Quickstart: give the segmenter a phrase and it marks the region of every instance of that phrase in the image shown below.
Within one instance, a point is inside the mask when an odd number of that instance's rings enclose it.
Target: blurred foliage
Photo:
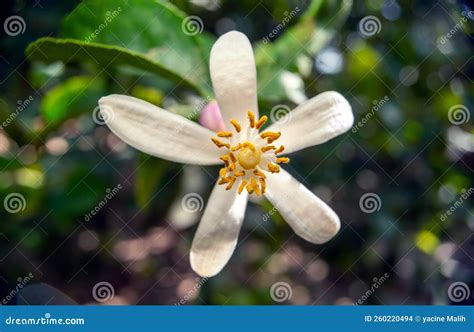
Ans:
[[[32,272],[34,281],[50,284],[81,304],[94,301],[90,290],[103,279],[114,285],[116,295],[110,303],[173,304],[188,296],[188,303],[237,304],[272,304],[269,288],[277,281],[285,281],[293,287],[292,304],[344,304],[356,302],[371,286],[375,279],[387,273],[391,276],[365,303],[384,304],[448,304],[447,287],[454,281],[463,281],[473,289],[474,225],[472,196],[446,218],[441,217],[473,184],[473,118],[472,9],[461,1],[438,2],[379,0],[250,1],[175,1],[119,0],[68,2],[55,0],[34,5],[23,1],[13,2],[1,18],[19,14],[26,22],[25,34],[1,36],[0,149],[0,196],[4,202],[11,193],[21,194],[25,202],[14,214],[0,208],[0,294],[3,298],[16,287],[16,281]],[[267,201],[250,204],[235,255],[221,274],[196,286],[196,275],[190,270],[188,252],[199,216],[178,212],[182,195],[197,191],[206,199],[217,174],[213,168],[189,168],[135,152],[107,130],[97,116],[97,100],[104,95],[117,93],[133,95],[192,119],[213,96],[208,69],[209,50],[218,36],[233,28],[245,32],[253,42],[257,66],[261,114],[269,114],[275,104],[292,106],[323,91],[336,90],[346,96],[354,110],[357,128],[327,143],[294,155],[288,170],[334,208],[344,224],[339,235],[327,244],[317,247],[297,238]],[[359,206],[363,193],[377,193],[382,207],[373,213],[364,213]],[[369,36],[361,32],[361,19],[373,15],[380,21],[379,31]],[[28,291],[21,304],[58,291],[47,287]],[[451,111],[457,104],[467,108],[468,121],[453,124]],[[123,189],[90,217],[87,217],[119,183]],[[203,25],[188,31],[184,24],[191,15],[200,19]]]

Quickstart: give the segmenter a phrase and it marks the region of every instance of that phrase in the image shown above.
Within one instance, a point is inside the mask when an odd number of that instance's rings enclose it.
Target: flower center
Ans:
[[[255,193],[258,197],[266,191],[266,173],[280,173],[280,163],[288,163],[290,158],[278,156],[284,151],[284,146],[277,147],[271,144],[281,136],[281,132],[275,132],[267,131],[259,133],[260,128],[267,122],[267,117],[263,116],[257,120],[253,112],[249,111],[248,114],[249,126],[244,133],[240,124],[235,119],[229,120],[232,126],[236,135],[230,131],[223,131],[217,132],[217,137],[210,138],[218,148],[223,148],[227,151],[219,158],[224,162],[224,167],[220,169],[219,173],[220,179],[218,184],[222,185],[226,185],[225,189],[230,190],[237,182],[239,195],[245,188],[249,194]]]
[[[241,167],[247,170],[252,169],[253,169],[260,163],[261,159],[261,152],[258,150],[256,148],[253,144],[249,142],[246,142],[242,144],[243,148],[241,148],[237,158],[239,163]]]

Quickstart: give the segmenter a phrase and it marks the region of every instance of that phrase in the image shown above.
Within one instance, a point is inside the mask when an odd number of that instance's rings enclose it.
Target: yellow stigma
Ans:
[[[260,163],[261,157],[261,153],[253,144],[249,142],[242,143],[242,147],[239,152],[237,159],[241,167],[247,170],[253,169]]]
[[[235,185],[236,189],[239,194],[245,190],[250,194],[254,194],[259,196],[265,193],[267,176],[273,176],[272,173],[280,173],[280,163],[289,163],[290,159],[281,155],[285,148],[282,144],[278,147],[271,144],[280,138],[281,133],[268,131],[258,133],[268,119],[267,116],[262,116],[259,120],[252,111],[248,111],[248,126],[244,127],[235,119],[229,120],[232,127],[228,127],[229,131],[220,131],[216,133],[217,137],[212,137],[211,141],[220,149],[226,150],[220,157],[223,163],[223,167],[219,170],[219,185],[224,185],[226,190],[231,190]]]

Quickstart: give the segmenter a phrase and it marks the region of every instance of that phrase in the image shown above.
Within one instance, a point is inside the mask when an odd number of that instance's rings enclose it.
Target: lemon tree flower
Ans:
[[[320,244],[330,240],[340,229],[340,220],[333,210],[280,166],[290,161],[287,155],[296,151],[325,142],[347,131],[352,126],[353,118],[351,107],[345,98],[337,92],[325,92],[301,104],[290,113],[287,121],[276,122],[265,129],[261,129],[268,120],[266,116],[260,117],[258,112],[256,69],[252,47],[246,36],[240,32],[232,31],[220,37],[213,46],[210,57],[210,73],[215,94],[226,128],[216,133],[190,120],[133,97],[122,95],[111,95],[101,98],[99,102],[101,113],[111,131],[131,146],[150,155],[176,162],[199,165],[222,165],[219,176],[210,196],[192,244],[190,259],[193,270],[203,277],[213,276],[220,272],[230,258],[236,246],[249,195],[265,196],[275,207],[296,233],[309,242]]]

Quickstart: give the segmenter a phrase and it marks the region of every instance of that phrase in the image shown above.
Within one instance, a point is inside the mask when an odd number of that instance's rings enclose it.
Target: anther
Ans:
[[[285,147],[282,145],[275,151],[275,155],[280,153],[284,151]]]
[[[260,178],[265,179],[266,177],[264,173],[257,169],[256,168],[253,172],[254,174]]]
[[[222,178],[225,178],[227,170],[225,169],[227,168],[221,168],[219,172],[219,176]]]
[[[272,173],[279,173],[280,171],[280,167],[277,165],[270,163],[267,166],[268,170]]]
[[[262,116],[256,124],[256,129],[259,129],[267,122],[268,118],[267,116]]]
[[[231,149],[233,152],[239,150],[242,146],[240,143],[238,144],[237,145],[232,147]]]
[[[261,192],[260,188],[257,183],[256,183],[254,187],[255,194],[258,196],[261,196],[262,192]]]
[[[260,178],[259,181],[261,186],[261,190],[262,194],[264,194],[266,190],[266,184],[264,179],[262,178]]]
[[[220,161],[221,159],[224,163],[226,167],[229,167],[229,157],[228,155],[224,155],[220,157]]]
[[[241,194],[245,187],[247,183],[247,181],[243,180],[242,181],[238,189],[238,193]]]
[[[220,185],[227,183],[229,183],[231,178],[232,177],[228,177],[224,178],[221,178],[218,183]]]
[[[235,176],[234,178],[233,176],[232,179],[231,177],[228,185],[227,185],[225,189],[228,190],[230,190],[233,186],[236,180]]]
[[[240,133],[241,129],[241,126],[237,120],[233,119],[231,119],[230,122],[234,127],[237,133]]]
[[[251,129],[252,128],[256,127],[255,126],[255,116],[253,112],[249,111],[248,114],[249,121]]]
[[[245,171],[241,170],[241,171],[234,172],[234,176],[237,177],[241,177],[245,175],[246,174]]]
[[[266,152],[270,150],[274,150],[277,148],[273,145],[268,145],[261,148],[262,153],[263,152]]]
[[[247,184],[246,188],[249,194],[252,194],[254,191],[257,184],[255,178],[251,178],[250,182],[251,183]]]
[[[220,137],[226,137],[224,138],[232,137],[232,133],[231,132],[219,131],[218,133],[217,131],[217,136]]]
[[[212,141],[218,148],[225,147],[229,149],[230,148],[230,144],[221,142],[221,141],[216,138],[211,138]]]
[[[276,158],[276,163],[289,163],[290,159],[287,157],[278,157],[280,158]]]
[[[278,139],[281,135],[281,133],[279,132],[264,132],[260,134],[260,137],[263,139],[267,139],[268,144],[270,144],[274,141]]]

